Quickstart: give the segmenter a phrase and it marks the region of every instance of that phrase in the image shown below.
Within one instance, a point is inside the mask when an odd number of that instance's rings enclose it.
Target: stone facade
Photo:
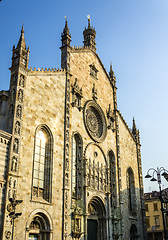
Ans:
[[[84,31],[84,47],[74,47],[70,45],[71,37],[67,22],[62,34],[61,59],[61,69],[28,69],[29,51],[26,47],[23,27],[17,47],[13,49],[10,89],[6,92],[2,91],[0,97],[1,102],[0,127],[6,134],[11,136],[10,149],[10,159],[3,159],[4,163],[8,162],[8,172],[6,196],[4,201],[5,207],[2,239],[28,240],[35,239],[55,240],[78,239],[98,240],[127,239],[146,239],[145,211],[144,205],[139,132],[136,128],[134,120],[132,130],[129,129],[117,107],[116,86],[116,79],[111,65],[109,75],[106,71],[96,51],[96,30],[91,27],[89,18],[88,26]]]

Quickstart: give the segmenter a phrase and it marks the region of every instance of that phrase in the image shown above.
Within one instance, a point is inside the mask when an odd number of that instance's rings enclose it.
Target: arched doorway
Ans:
[[[138,239],[138,235],[137,228],[135,224],[132,224],[130,230],[130,240],[137,240]]]
[[[51,226],[50,221],[46,215],[42,212],[36,212],[28,221],[27,226],[27,240],[50,240],[51,238]]]
[[[106,214],[105,207],[102,201],[99,197],[93,197],[89,203],[88,206],[88,210],[87,229],[87,240],[106,240],[106,234],[107,236],[106,229],[106,217],[105,219]]]

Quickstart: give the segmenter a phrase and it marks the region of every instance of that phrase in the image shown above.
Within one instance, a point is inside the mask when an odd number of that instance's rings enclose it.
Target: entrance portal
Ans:
[[[98,230],[97,227],[98,223],[97,220],[93,220],[89,219],[87,221],[87,228],[88,238],[86,239],[91,240],[97,240],[97,234]]]
[[[87,240],[106,240],[107,233],[106,232],[106,213],[104,205],[102,201],[99,197],[93,197],[89,203],[88,206],[88,212],[87,227]]]

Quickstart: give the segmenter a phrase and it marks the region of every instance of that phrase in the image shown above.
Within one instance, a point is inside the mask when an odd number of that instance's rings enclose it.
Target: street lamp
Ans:
[[[9,214],[10,219],[11,217],[12,229],[12,233],[11,240],[13,240],[14,234],[14,225],[15,219],[22,215],[22,213],[16,213],[16,206],[21,203],[22,203],[23,200],[17,200],[16,201],[15,196],[14,194],[13,198],[9,198],[10,203],[8,204],[7,208],[10,213]]]
[[[163,203],[164,203],[162,195],[161,186],[161,176],[162,176],[166,177],[164,176],[168,175],[168,171],[162,167],[158,168],[157,166],[157,170],[153,168],[150,168],[147,172],[147,176],[146,174],[145,178],[151,178],[150,182],[151,181],[154,181],[152,182],[156,181],[158,182],[159,188],[160,196],[159,196],[161,204],[162,217],[163,221],[164,232],[164,236],[165,240],[167,240],[168,239],[167,236],[166,228],[165,223],[164,212]],[[152,175],[149,174],[150,171],[152,171]],[[155,178],[155,174],[157,175],[157,179]]]

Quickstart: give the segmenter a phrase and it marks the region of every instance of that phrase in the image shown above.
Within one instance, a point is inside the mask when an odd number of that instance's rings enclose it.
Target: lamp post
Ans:
[[[151,181],[156,181],[158,182],[160,195],[159,197],[161,204],[161,209],[163,222],[164,234],[164,239],[167,240],[168,240],[166,228],[164,214],[163,202],[164,203],[162,195],[161,186],[161,176],[166,176],[168,173],[168,171],[162,167],[158,168],[157,166],[157,169],[151,168],[147,171],[147,176],[146,174],[145,178],[151,178],[150,182]],[[154,177],[156,173],[157,177],[157,179]],[[152,173],[152,175],[149,174],[150,170]]]
[[[15,196],[14,194],[13,198],[9,198],[10,204],[9,203],[7,207],[8,209],[9,213],[10,211],[9,215],[10,219],[11,217],[12,229],[12,233],[11,240],[13,240],[14,236],[14,225],[15,219],[22,215],[22,213],[16,213],[16,207],[20,202],[21,204],[23,200],[17,200],[16,201]]]

